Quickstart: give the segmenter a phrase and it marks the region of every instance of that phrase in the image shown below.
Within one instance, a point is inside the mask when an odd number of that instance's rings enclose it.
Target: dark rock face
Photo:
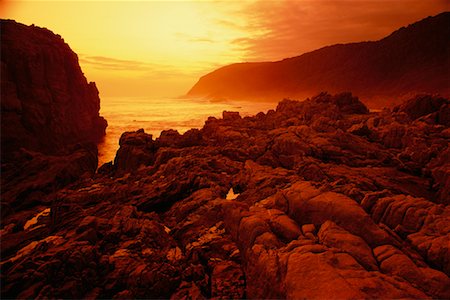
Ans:
[[[413,98],[394,108],[394,112],[402,112],[406,113],[411,120],[415,120],[419,118],[424,116],[428,116],[428,120],[437,124],[441,124],[443,125],[450,126],[449,108],[450,104],[450,100],[437,96],[424,95],[420,95]]]
[[[97,149],[94,143],[105,134],[106,122],[99,114],[100,102],[97,89],[94,83],[88,83],[79,66],[77,56],[61,38],[48,30],[32,26],[27,26],[8,20],[1,20],[1,178],[2,221],[16,218],[18,213],[42,206],[49,206],[54,199],[47,196],[75,181],[92,177],[98,165]]]
[[[329,95],[324,93],[303,102],[283,100],[274,111],[243,118],[234,113],[225,113],[223,119],[209,118],[202,130],[193,130],[182,135],[175,131],[168,131],[155,140],[142,130],[123,134],[114,165],[104,165],[95,177],[85,177],[67,186],[45,190],[39,195],[47,202],[33,202],[2,219],[2,298],[156,298],[188,299],[219,298],[365,299],[384,298],[450,298],[450,271],[449,148],[449,127],[429,121],[433,112],[415,119],[402,110],[371,113],[351,94]],[[41,210],[35,224],[28,221]]]
[[[372,108],[380,108],[397,103],[402,98],[407,98],[418,93],[437,93],[450,97],[450,88],[448,79],[450,75],[450,61],[449,57],[450,47],[450,12],[445,12],[436,16],[427,18],[396,31],[379,41],[332,45],[298,56],[274,62],[239,63],[225,66],[201,77],[188,93],[189,96],[223,99],[276,100],[283,98],[302,98],[320,91],[327,91],[334,93],[350,90],[361,97]]]
[[[22,147],[35,151],[39,151],[44,153],[55,154],[68,145],[80,142],[97,141],[105,134],[106,122],[99,114],[100,101],[97,89],[94,82],[88,83],[79,66],[77,56],[63,40],[60,36],[54,34],[49,30],[32,26],[27,26],[8,20],[1,20],[1,27],[1,104],[2,132],[1,136],[2,160],[6,158],[10,153]]]
[[[154,157],[155,143],[152,139],[152,135],[146,134],[143,129],[133,132],[126,132],[121,135],[119,142],[120,147],[117,152],[114,163],[118,170],[124,171],[128,171],[136,169],[141,165],[149,165],[154,162]]]
[[[2,218],[14,214],[10,211],[18,211],[30,208],[39,205],[48,205],[50,200],[45,196],[60,188],[83,177],[87,178],[92,176],[96,171],[98,162],[97,155],[97,148],[91,144],[80,144],[71,149],[70,154],[54,156],[22,149],[14,154],[14,158],[10,162],[2,164],[2,175],[1,179],[2,193]]]

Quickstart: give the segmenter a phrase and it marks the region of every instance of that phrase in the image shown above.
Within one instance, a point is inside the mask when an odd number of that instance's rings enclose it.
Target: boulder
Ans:
[[[421,117],[432,113],[439,112],[444,105],[447,106],[450,104],[449,100],[442,97],[429,95],[418,95],[413,98],[406,101],[398,106],[394,107],[394,112],[403,112],[407,114],[411,120],[415,120]],[[442,118],[438,117],[437,124],[443,124],[447,123],[444,116],[442,114]]]
[[[373,256],[372,250],[363,239],[350,233],[338,226],[332,221],[327,221],[323,223],[318,234],[319,239],[321,243],[329,247],[333,247],[338,249],[343,252],[347,253],[353,257],[360,264],[367,270],[372,271],[378,270],[377,262]]]
[[[142,128],[134,132],[127,132],[123,133],[119,141],[120,147],[117,152],[114,161],[114,165],[117,170],[123,172],[136,170],[139,166],[144,165],[144,166],[152,164],[154,162],[156,149],[156,145],[152,138],[152,135],[146,134]]]
[[[228,121],[232,121],[241,119],[239,112],[223,111],[222,116],[223,120]]]

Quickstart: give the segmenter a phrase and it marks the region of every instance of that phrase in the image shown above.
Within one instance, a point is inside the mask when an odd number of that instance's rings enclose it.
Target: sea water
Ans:
[[[221,117],[223,111],[239,111],[242,116],[254,115],[261,111],[265,112],[276,107],[276,103],[240,101],[214,102],[204,99],[168,98],[153,99],[144,97],[140,98],[132,97],[102,97],[100,114],[108,121],[108,126],[106,130],[106,135],[103,140],[98,146],[99,152],[99,166],[109,161],[113,161],[116,153],[119,147],[119,139],[122,133],[128,131],[135,131],[142,128],[147,133],[152,134],[154,139],[158,137],[163,130],[173,129],[178,131],[181,134],[192,128],[202,128],[208,116]]]

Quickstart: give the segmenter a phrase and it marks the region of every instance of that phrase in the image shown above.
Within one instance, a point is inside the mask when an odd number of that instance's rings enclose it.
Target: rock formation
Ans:
[[[392,103],[419,93],[439,93],[450,97],[449,79],[450,75],[450,39],[450,12],[446,12],[433,17],[430,17],[401,29],[378,41],[333,45],[295,57],[273,62],[238,63],[222,67],[200,78],[188,93],[188,96],[224,99],[278,100],[284,97],[302,98],[322,91],[328,91],[332,93],[338,93],[349,90],[362,97],[371,108],[380,108],[397,103]]]
[[[1,206],[1,219],[16,216],[25,210],[34,209],[39,205],[49,205],[48,195],[74,181],[92,176],[95,172],[98,164],[96,142],[105,134],[106,120],[99,116],[100,100],[95,83],[88,83],[79,66],[77,56],[59,36],[46,29],[20,24],[10,20],[1,20]]]
[[[2,218],[1,238],[2,298],[166,298],[179,299],[230,298],[307,298],[312,299],[435,298],[448,299],[450,295],[450,271],[449,148],[450,130],[442,112],[448,109],[449,101],[438,97],[420,96],[390,111],[371,112],[355,97],[348,93],[335,95],[323,93],[302,102],[283,99],[274,110],[243,118],[237,113],[225,112],[222,119],[209,118],[202,129],[189,131],[182,135],[175,131],[163,132],[156,141],[142,130],[123,134],[114,164],[103,165],[95,176],[86,176],[64,187],[56,186],[41,190],[38,199]],[[237,199],[225,199],[231,188]],[[24,187],[19,194],[25,194],[29,188]]]
[[[97,89],[94,82],[88,83],[79,66],[77,56],[59,35],[55,35],[49,30],[33,26],[26,26],[10,20],[1,20],[1,131],[2,162],[8,158],[10,154],[22,147],[29,150],[52,154],[57,154],[68,145],[83,142],[96,142],[105,134],[106,122],[99,114],[100,101]]]

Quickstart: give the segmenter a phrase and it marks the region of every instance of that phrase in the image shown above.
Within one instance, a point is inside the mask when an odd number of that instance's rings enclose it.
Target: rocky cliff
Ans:
[[[302,98],[323,91],[335,93],[350,90],[361,97],[372,108],[381,108],[392,104],[404,97],[410,97],[417,93],[439,93],[443,95],[450,95],[450,22],[450,13],[446,12],[423,20],[396,31],[387,37],[378,41],[335,45],[327,47],[295,57],[275,62],[249,63],[239,63],[226,66],[204,76],[191,88],[187,95],[223,99],[277,100],[285,97]]]
[[[142,131],[123,133],[114,164],[104,164],[94,177],[85,177],[65,187],[56,186],[41,193],[33,203],[2,218],[1,238],[2,298],[162,298],[185,299],[224,298],[286,298],[299,299],[450,298],[450,219],[449,100],[430,96],[418,96],[390,111],[372,113],[352,94],[331,95],[323,93],[302,102],[284,100],[273,110],[243,119],[237,112],[223,112],[223,119],[209,118],[202,129],[189,131],[182,135],[173,130],[164,132],[156,139]],[[30,189],[23,180],[13,187],[23,195]],[[41,168],[38,161],[28,163],[29,168]]]
[[[80,142],[97,141],[105,134],[106,122],[99,114],[100,102],[97,88],[93,82],[88,83],[79,66],[77,56],[59,35],[55,35],[49,30],[33,26],[26,26],[10,20],[1,20],[1,135],[2,161],[12,153],[22,147],[30,150],[53,154],[57,153],[68,145]]]

